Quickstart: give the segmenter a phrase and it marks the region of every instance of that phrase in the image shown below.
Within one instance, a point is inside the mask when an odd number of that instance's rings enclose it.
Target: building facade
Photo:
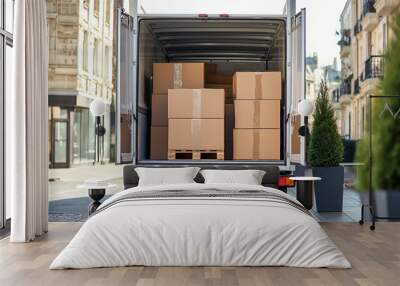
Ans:
[[[316,90],[317,86],[316,85],[316,71],[318,68],[318,55],[315,53],[311,56],[306,57],[306,98],[310,100],[315,101],[317,94]]]
[[[367,115],[367,96],[372,94],[376,91],[379,81],[384,75],[384,54],[387,47],[388,43],[394,36],[390,27],[393,20],[394,13],[399,10],[400,4],[400,0],[348,0],[341,16],[342,38],[339,44],[341,48],[342,76],[342,83],[338,100],[340,104],[340,115],[338,122],[342,136],[356,140],[362,138],[365,132],[365,126]],[[351,35],[349,41],[347,41],[347,35]]]
[[[339,131],[343,138],[350,139],[352,130],[351,122],[352,112],[352,88],[353,72],[352,65],[353,61],[352,38],[353,21],[352,20],[352,0],[348,0],[345,5],[340,17],[340,24],[341,28],[340,33],[340,39],[338,43],[340,47],[341,75],[341,83],[339,88],[335,91],[336,95],[333,100],[337,116],[337,122]]]
[[[93,162],[95,157],[95,119],[89,111],[89,105],[94,98],[101,98],[107,105],[107,111],[102,119],[102,123],[106,130],[104,137],[103,161],[107,161],[110,157],[110,147],[112,139],[110,133],[110,124],[111,118],[110,107],[113,96],[112,71],[113,61],[113,29],[114,5],[113,0],[47,0],[47,10],[49,41],[49,145],[50,168],[64,168],[72,165]]]
[[[323,80],[326,82],[330,96],[330,98],[334,98],[336,90],[340,84],[340,72],[337,65],[337,60],[335,57],[331,65],[319,67],[318,60],[318,56],[315,52],[313,55],[306,58],[306,98],[310,100],[315,102],[317,98],[320,88],[321,81]]]

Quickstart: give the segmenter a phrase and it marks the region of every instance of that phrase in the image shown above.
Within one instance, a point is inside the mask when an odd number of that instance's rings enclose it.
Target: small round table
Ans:
[[[86,184],[78,185],[77,188],[82,189],[88,189],[88,194],[92,201],[89,205],[88,208],[88,212],[89,216],[94,212],[97,210],[97,209],[101,204],[100,200],[104,197],[106,193],[106,189],[113,188],[117,186],[113,184],[104,183],[106,184],[96,184],[84,183]]]
[[[313,200],[314,182],[322,179],[319,177],[309,177],[303,176],[305,177],[292,177],[288,178],[296,182],[296,197],[298,201],[302,203],[305,208],[309,210],[312,209],[313,205]]]

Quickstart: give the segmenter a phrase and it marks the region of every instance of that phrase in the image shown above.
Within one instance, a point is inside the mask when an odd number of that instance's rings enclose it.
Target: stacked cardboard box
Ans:
[[[168,159],[176,159],[176,154],[183,151],[192,152],[215,151],[215,152],[223,155],[217,157],[223,160],[224,142],[224,119],[225,107],[224,90],[220,89],[169,89],[168,94]]]
[[[281,151],[280,145],[281,136],[280,127],[281,113],[282,81],[280,72],[237,72],[234,77],[233,82],[235,117],[235,128],[233,134],[233,140],[234,150],[233,159],[238,160],[279,160]]]
[[[205,63],[155,63],[153,66],[153,83],[152,106],[151,132],[150,157],[154,160],[166,160],[168,151],[168,89],[189,88],[203,88],[205,81]]]

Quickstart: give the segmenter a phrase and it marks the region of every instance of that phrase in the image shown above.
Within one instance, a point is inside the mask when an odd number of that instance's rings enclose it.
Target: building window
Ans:
[[[366,59],[368,59],[372,54],[374,49],[373,45],[372,36],[371,32],[368,32],[367,35],[367,52]]]
[[[110,25],[108,24],[110,24],[111,12],[111,0],[106,0],[105,19],[106,24]]]
[[[14,6],[14,0],[5,0],[4,6],[5,8],[5,30],[9,32],[9,33],[13,33],[13,24]],[[8,17],[6,16],[11,15]],[[1,4],[1,0],[0,2]]]
[[[349,112],[348,117],[348,135],[350,140],[352,136],[351,131],[352,133],[352,127],[351,116],[351,112]]]
[[[11,216],[10,209],[11,199],[10,188],[5,187],[5,172],[7,172],[7,168],[2,167],[7,165],[4,163],[6,159],[6,152],[4,143],[9,144],[5,135],[6,127],[4,119],[9,114],[6,114],[7,110],[6,105],[8,105],[12,90],[12,86],[10,83],[12,82],[13,66],[12,57],[13,49],[13,34],[14,29],[13,25],[14,17],[14,0],[0,0],[0,150],[0,224],[0,228],[10,225],[5,223]]]
[[[88,33],[89,32],[85,31],[83,33],[83,48],[82,63],[82,67],[85,72],[88,72],[88,48],[89,50],[88,41]]]
[[[104,78],[106,82],[111,82],[112,71],[111,67],[111,63],[112,59],[111,58],[112,56],[110,50],[111,52],[111,50],[110,46],[105,46],[105,50],[104,65]]]
[[[99,15],[99,8],[100,4],[99,0],[94,0],[94,14],[97,18]]]
[[[72,159],[74,164],[85,163],[89,162],[94,160],[94,138],[93,134],[94,130],[94,120],[89,110],[85,108],[75,108],[73,113],[72,134],[71,143],[72,141]]]
[[[383,49],[383,52],[385,52],[387,48],[387,34],[386,23],[383,23],[382,28]]]
[[[101,75],[101,58],[99,57],[100,55],[101,45],[100,47],[101,41],[98,39],[94,39],[94,43],[93,60],[93,74],[98,77],[102,76]]]
[[[360,132],[360,137],[363,137],[364,133],[365,116],[365,108],[366,107],[362,106],[361,111],[361,117]]]
[[[57,36],[56,31],[57,33],[56,25],[56,21],[53,19],[48,19],[47,23],[48,23],[48,34],[49,54],[49,64],[51,65],[56,64],[56,57],[57,53],[56,48],[57,48],[56,43]]]

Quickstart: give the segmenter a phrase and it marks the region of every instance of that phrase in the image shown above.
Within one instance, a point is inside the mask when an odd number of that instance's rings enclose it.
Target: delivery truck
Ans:
[[[114,131],[117,163],[132,163],[138,165],[158,166],[175,164],[188,165],[194,164],[239,165],[250,167],[257,165],[278,165],[283,170],[291,170],[295,164],[303,164],[305,159],[305,140],[297,133],[304,120],[297,112],[297,105],[305,96],[305,39],[306,9],[296,11],[295,0],[288,0],[282,15],[231,15],[227,14],[211,15],[206,14],[188,15],[163,15],[138,14],[130,15],[123,10],[118,11],[116,91]],[[201,89],[223,90],[225,95],[225,110],[220,119],[225,122],[201,119],[198,112],[187,112],[183,98],[188,101],[190,97],[179,97],[179,93],[214,94]],[[214,140],[222,132],[225,145],[221,150],[204,150],[191,154],[191,150],[181,151],[171,150],[177,143],[175,139],[188,138],[184,128],[192,128],[201,121],[201,135],[195,134],[196,140]],[[266,99],[276,99],[265,104],[254,104],[238,95],[247,90],[255,90],[254,94],[271,94],[271,89],[278,90],[278,98],[271,97]],[[163,86],[170,76],[175,83],[178,75],[180,88],[185,88],[182,77],[188,77],[202,85],[191,86],[184,91],[175,92]],[[264,124],[267,129],[253,129],[249,112],[258,112],[257,126]],[[187,121],[176,121],[173,114],[177,114]],[[198,106],[198,101],[190,100],[188,104]],[[161,108],[170,100],[169,109]],[[218,104],[216,98],[210,106]],[[271,76],[279,76],[274,82]],[[197,71],[200,63],[203,70]],[[248,80],[247,86],[244,80],[246,76]],[[206,110],[204,114],[213,114]],[[229,83],[234,91],[229,90]],[[263,156],[259,153],[272,154]]]

